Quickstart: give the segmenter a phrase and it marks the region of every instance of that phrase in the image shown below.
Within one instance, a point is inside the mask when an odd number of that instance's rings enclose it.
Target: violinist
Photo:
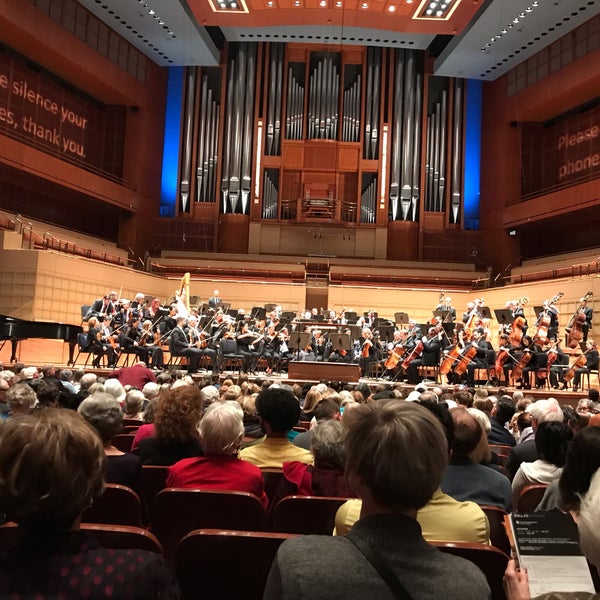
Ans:
[[[163,351],[159,344],[157,343],[160,337],[159,333],[153,331],[153,325],[151,319],[146,319],[142,325],[142,333],[139,340],[140,350],[140,356],[146,357],[139,359],[147,363],[151,368],[158,369],[162,369],[164,366],[164,356]]]
[[[208,336],[205,331],[198,328],[198,317],[194,315],[190,315],[188,319],[188,327],[186,332],[191,343],[200,350],[202,356],[209,356],[211,363],[211,369],[214,374],[218,374],[220,361],[217,351],[214,347],[213,339]]]
[[[451,301],[451,297],[446,296],[444,302],[445,303],[440,303],[436,306],[435,311],[445,311],[447,314],[443,317],[442,322],[445,323],[454,323],[456,320],[456,309],[452,305]]]
[[[247,321],[241,322],[241,327],[236,337],[239,352],[244,358],[244,372],[248,373],[249,372],[256,373],[257,364],[260,356],[260,352],[256,348],[254,344],[258,343],[262,338],[263,336],[249,330],[249,325]]]
[[[377,348],[373,334],[369,328],[366,327],[362,329],[362,335],[361,333],[362,341],[359,362],[362,377],[371,377],[374,365],[378,362],[378,355]]]
[[[123,327],[130,322],[131,318],[133,317],[134,313],[131,307],[131,302],[124,298],[121,302],[121,306],[117,313],[114,315],[113,322],[114,327]]]
[[[110,368],[116,367],[117,357],[112,346],[108,341],[107,337],[103,332],[102,326],[99,323],[97,318],[92,316],[88,321],[88,328],[86,349],[94,353],[95,357],[92,362],[93,368],[100,368],[100,360],[102,356],[106,356]]]
[[[145,294],[140,292],[135,295],[134,300],[131,304],[131,308],[134,313],[141,319],[143,318],[145,307],[146,309],[145,298]]]
[[[329,340],[322,334],[321,330],[317,329],[313,331],[313,335],[310,344],[310,350],[313,355],[313,360],[320,362],[326,361],[328,357],[330,348]]]
[[[293,353],[290,349],[288,345],[290,340],[290,336],[289,331],[287,327],[282,327],[279,333],[280,342],[279,351],[279,361],[277,367],[278,371],[282,371],[284,367],[287,368],[288,363],[293,357]]]
[[[95,300],[85,316],[83,320],[88,320],[92,315],[102,320],[108,314],[111,318],[116,312],[116,306],[112,302],[110,294],[105,294],[102,298]]]
[[[436,327],[430,327],[428,331],[428,336],[423,336],[421,340],[423,344],[423,351],[420,356],[412,360],[408,366],[406,373],[408,382],[415,385],[423,379],[419,374],[419,366],[428,366],[432,367],[438,365],[440,354],[442,348],[443,334],[443,329],[440,325]]]
[[[595,342],[591,339],[586,340],[586,349],[584,355],[586,360],[585,365],[575,369],[573,381],[573,391],[578,391],[581,383],[581,377],[583,373],[588,373],[592,370],[597,370],[599,366],[599,353],[596,347]]]
[[[188,365],[187,370],[190,375],[198,370],[200,360],[202,355],[200,350],[191,343],[184,329],[185,319],[184,315],[178,315],[175,321],[176,325],[169,335],[169,348],[172,356],[183,356],[188,358]]]
[[[490,343],[486,340],[484,327],[478,327],[473,330],[471,344],[477,348],[476,354],[467,366],[467,386],[474,387],[475,383],[475,371],[479,369],[483,369],[487,371],[490,365],[494,365],[495,359],[495,352]]]
[[[280,349],[282,341],[281,337],[277,333],[274,325],[269,325],[266,332],[262,349],[262,355],[265,359],[267,363],[267,368],[266,373],[270,375],[273,371],[277,371],[280,357]]]

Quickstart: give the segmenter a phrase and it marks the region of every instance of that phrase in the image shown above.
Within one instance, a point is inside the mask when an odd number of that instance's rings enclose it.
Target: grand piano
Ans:
[[[31,338],[56,339],[61,339],[69,344],[69,359],[68,364],[72,366],[73,362],[74,349],[77,343],[77,335],[83,332],[82,326],[72,325],[54,322],[48,322],[30,321],[4,315],[0,315],[0,340],[3,344],[7,341],[11,342],[12,349],[10,362],[16,362],[18,344],[21,340]]]

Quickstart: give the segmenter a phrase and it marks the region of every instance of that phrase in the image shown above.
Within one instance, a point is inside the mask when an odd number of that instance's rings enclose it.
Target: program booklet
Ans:
[[[587,561],[581,552],[577,527],[570,514],[566,514],[557,510],[538,512],[530,514],[510,514],[510,523],[519,565],[528,570],[531,597],[552,592],[595,592],[594,586]]]

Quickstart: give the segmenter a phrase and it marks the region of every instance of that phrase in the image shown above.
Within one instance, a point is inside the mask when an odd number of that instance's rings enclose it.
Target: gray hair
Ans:
[[[111,394],[99,392],[90,396],[82,401],[78,408],[78,412],[98,433],[103,442],[107,443],[111,441],[121,428],[123,419],[119,402]]]
[[[124,401],[126,394],[124,387],[118,379],[111,378],[106,380],[104,384],[104,391],[112,396],[120,402]]]
[[[157,397],[160,391],[160,387],[157,383],[153,382],[148,382],[143,386],[142,391],[143,395],[147,400],[151,400]]]
[[[240,444],[244,434],[243,417],[243,411],[237,402],[216,402],[209,406],[198,427],[202,445],[204,452],[208,454],[235,454]]]
[[[26,412],[36,404],[37,400],[36,394],[32,387],[25,383],[18,383],[9,388],[6,393],[6,400],[10,408],[11,412],[17,412],[22,413]]]
[[[312,430],[311,447],[311,451],[315,458],[315,464],[324,461],[329,462],[343,467],[345,463],[346,454],[343,442],[343,427],[341,422],[335,419],[326,419],[318,422],[317,426]]]
[[[491,424],[488,415],[484,412],[476,408],[471,407],[466,409],[478,422],[480,426],[486,435],[490,433],[491,429]]]
[[[144,394],[140,391],[136,389],[132,389],[126,394],[124,402],[124,412],[128,415],[135,415],[141,411],[144,403],[145,398]]]
[[[97,382],[97,375],[94,373],[86,373],[80,377],[80,389],[83,391],[87,390],[93,384]]]
[[[563,413],[557,400],[553,398],[537,400],[529,406],[529,412],[531,415],[538,423],[554,421],[559,422],[563,422],[564,417]]]

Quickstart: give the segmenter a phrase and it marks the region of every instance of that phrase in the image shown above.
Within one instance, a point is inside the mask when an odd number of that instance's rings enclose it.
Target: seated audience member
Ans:
[[[527,431],[525,429],[519,443],[511,449],[506,465],[512,479],[513,478],[522,462],[532,462],[538,459],[538,455],[533,436],[523,441]],[[563,413],[556,399],[550,398],[536,401],[529,406],[529,410],[532,420],[532,431],[535,432],[540,423],[548,421],[563,421]]]
[[[331,398],[325,398],[319,402],[314,411],[314,417],[317,423],[324,420],[333,419],[341,420],[340,406]],[[294,445],[307,450],[310,450],[314,428],[298,434],[293,441]]]
[[[251,395],[247,395],[240,397],[239,401],[243,411],[244,437],[251,438],[251,441],[244,445],[250,445],[255,440],[263,437],[264,433],[260,425],[255,403],[255,396]]]
[[[126,485],[139,494],[141,490],[141,461],[139,457],[130,453],[125,453],[117,449],[113,444],[114,437],[121,430],[123,418],[118,401],[108,394],[104,393],[98,393],[90,396],[81,403],[78,409],[79,414],[96,430],[102,442],[106,456],[106,467],[105,478],[107,483]]]
[[[578,510],[581,496],[588,491],[592,476],[600,467],[600,427],[587,427],[574,436],[568,448],[564,467],[559,478],[550,482],[541,501],[536,510],[546,510],[559,509],[565,511]]]
[[[158,401],[158,397],[146,404],[143,415],[143,424],[136,430],[134,439],[132,443],[131,452],[135,451],[138,447],[142,439],[153,437],[155,433],[154,419],[154,415]]]
[[[345,461],[345,452],[343,444],[343,428],[340,420],[328,419],[319,421],[316,427],[312,430],[311,451],[314,457],[314,467],[298,461],[283,462],[283,477],[273,499],[273,506],[283,497],[293,495],[344,497],[353,497],[354,495],[347,482],[344,469]]]
[[[451,459],[442,480],[442,490],[455,499],[461,501],[469,500],[480,504],[498,506],[506,510],[510,510],[511,504],[511,488],[510,481],[502,474],[495,470],[483,465],[473,463],[468,456],[478,445],[483,432],[477,420],[465,409],[459,406],[451,411],[454,424],[454,435]]]
[[[299,403],[291,391],[281,388],[270,387],[262,391],[256,398],[256,408],[261,426],[266,436],[263,441],[243,449],[240,453],[240,458],[254,464],[260,468],[281,468],[283,462],[296,460],[308,464],[313,464],[313,455],[308,451],[293,445],[288,439],[288,431],[292,429],[297,422],[300,411]]]
[[[305,397],[299,417],[298,421],[310,421],[315,415],[315,410],[316,408],[323,398],[323,394],[315,389],[313,386],[307,393]]]
[[[9,407],[9,416],[27,413],[34,407],[37,401],[36,393],[30,385],[26,383],[18,383],[9,388],[6,393],[6,401]]]
[[[506,427],[506,424],[510,422],[515,412],[515,405],[512,399],[508,396],[501,396],[492,411],[490,418],[491,430],[487,437],[490,444],[516,446],[516,439]]]
[[[564,405],[562,409],[564,417],[564,421],[569,427],[574,434],[588,426],[591,414],[585,413],[580,413],[568,405]]]
[[[346,439],[347,449],[346,470],[351,487],[362,500],[361,516],[347,536],[301,536],[287,540],[281,545],[271,568],[264,595],[264,599],[295,598],[313,599],[327,597],[327,590],[335,590],[335,598],[388,598],[401,596],[393,593],[368,556],[375,553],[405,589],[405,597],[425,599],[443,597],[447,599],[488,598],[490,591],[485,577],[473,564],[457,557],[442,553],[425,541],[416,518],[418,510],[425,506],[439,486],[447,458],[447,445],[443,427],[425,407],[399,400],[384,400],[355,408],[347,422]]]
[[[573,435],[568,426],[564,423],[552,422],[540,423],[536,431],[535,439],[536,447],[539,458],[533,462],[522,462],[512,482],[513,504],[515,508],[521,492],[526,486],[533,484],[543,484],[547,485],[560,477],[565,461],[568,447]]]
[[[443,493],[439,487],[425,506],[419,509],[416,517],[425,539],[431,541],[465,542],[470,543],[489,543],[489,525],[487,517],[481,508],[472,501],[460,502]],[[348,500],[338,511],[336,515],[336,534],[345,536],[360,517],[362,500]],[[446,438],[447,453],[446,460],[450,459],[450,450],[454,435],[454,426],[452,417],[446,407],[425,402],[423,406],[432,412],[444,427]]]
[[[123,417],[127,419],[131,419],[140,420],[140,426],[144,419],[143,408],[145,398],[143,392],[136,389],[132,389],[126,394],[123,406]]]
[[[0,428],[0,510],[17,522],[23,533],[22,539],[0,561],[0,597],[7,598],[80,598],[100,599],[110,596],[122,599],[147,598],[180,598],[176,585],[167,570],[160,554],[145,551],[102,548],[92,535],[79,530],[81,514],[102,492],[105,455],[100,439],[84,420],[73,411],[49,408],[34,415],[20,415],[10,419]]]
[[[199,432],[204,456],[180,460],[170,467],[165,487],[190,488],[197,488],[215,490],[227,490],[248,492],[257,496],[266,509],[268,502],[268,498],[264,490],[264,481],[260,469],[253,465],[236,457],[244,434],[242,409],[235,402],[223,402],[210,405],[199,424]]]
[[[600,530],[598,526],[598,515],[600,511],[600,472],[596,471],[592,478],[588,491],[582,496],[579,507],[571,512],[578,528],[581,549],[586,557],[596,568],[600,570]],[[517,570],[515,560],[510,560],[504,576],[504,585],[507,600],[531,600],[527,569]],[[535,597],[539,600],[597,600],[600,595],[588,592],[578,592],[574,590],[570,592],[551,593]]]
[[[165,465],[169,466],[184,458],[198,457],[203,454],[197,427],[202,415],[202,411],[200,391],[194,386],[185,385],[162,393],[158,400],[154,418],[154,436],[145,438],[140,441],[135,453],[142,458],[142,464]]]

